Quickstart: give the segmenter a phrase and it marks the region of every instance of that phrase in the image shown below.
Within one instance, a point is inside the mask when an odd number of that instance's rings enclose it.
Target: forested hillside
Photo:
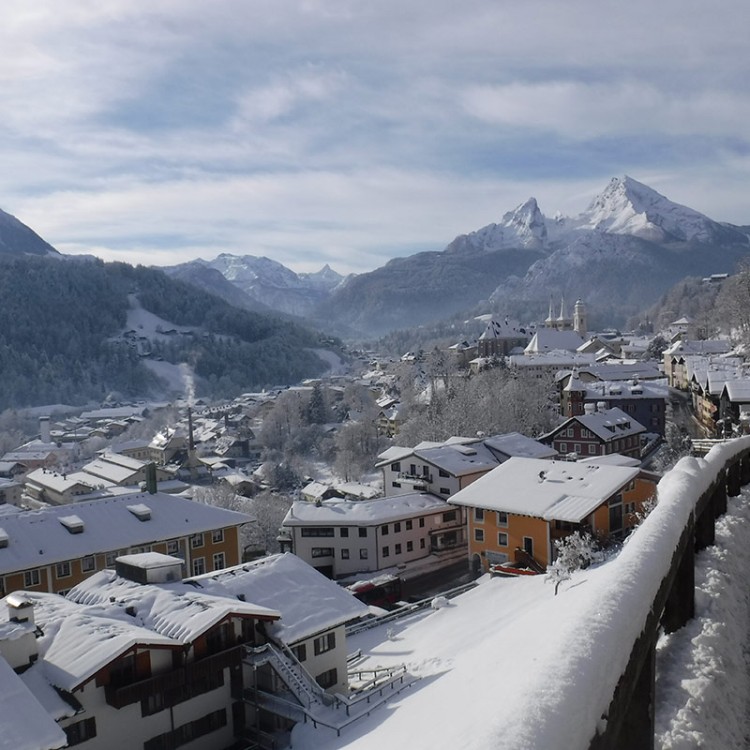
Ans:
[[[144,308],[179,326],[193,326],[200,334],[154,345],[151,356],[192,365],[204,391],[218,397],[248,389],[293,382],[320,373],[325,365],[308,349],[318,345],[318,335],[302,327],[233,307],[211,295],[153,269],[91,260],[70,260],[28,257],[0,257],[0,409],[48,403],[83,403],[99,400],[114,390],[124,396],[160,394],[160,384],[144,364],[136,349],[119,336],[126,324],[129,294],[135,294]]]

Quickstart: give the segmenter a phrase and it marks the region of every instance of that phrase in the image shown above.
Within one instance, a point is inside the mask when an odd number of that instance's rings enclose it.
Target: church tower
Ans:
[[[587,335],[587,314],[585,305],[581,299],[578,299],[575,304],[574,309],[573,324],[573,328],[581,337],[585,339]]]

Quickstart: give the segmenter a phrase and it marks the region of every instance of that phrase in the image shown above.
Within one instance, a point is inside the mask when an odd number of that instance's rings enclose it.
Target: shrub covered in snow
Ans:
[[[566,537],[555,541],[556,554],[554,562],[547,569],[546,581],[555,582],[555,595],[557,595],[560,584],[564,581],[569,579],[574,571],[588,567],[593,562],[602,561],[603,554],[596,540],[590,534],[577,531]]]

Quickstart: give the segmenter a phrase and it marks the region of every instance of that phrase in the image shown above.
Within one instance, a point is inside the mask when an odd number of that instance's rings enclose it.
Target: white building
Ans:
[[[330,500],[314,503],[299,501],[293,504],[283,522],[283,530],[288,536],[280,539],[283,549],[289,549],[318,570],[331,578],[340,578],[360,573],[414,567],[430,559],[435,567],[454,562],[456,553],[463,554],[466,545],[463,512],[439,497],[427,493],[414,492],[390,497],[358,501]]]

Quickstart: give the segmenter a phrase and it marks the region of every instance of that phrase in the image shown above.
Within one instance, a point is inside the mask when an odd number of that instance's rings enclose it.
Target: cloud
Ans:
[[[456,235],[498,220],[503,213],[534,194],[545,212],[578,213],[614,174],[629,173],[673,198],[721,220],[748,223],[743,186],[750,177],[747,85],[750,63],[743,24],[725,22],[746,17],[746,0],[727,0],[721,11],[698,0],[634,1],[628,4],[535,0],[512,4],[488,0],[352,3],[348,0],[213,0],[209,13],[199,0],[157,0],[146,5],[125,0],[71,0],[63,6],[50,0],[7,0],[0,30],[0,203],[61,249],[101,253],[104,258],[167,262],[225,251],[268,255],[299,270],[315,270],[327,261],[340,270],[366,270],[418,249],[441,249]]]
[[[593,84],[575,81],[551,81],[529,84],[518,82],[500,86],[482,85],[469,87],[461,98],[466,112],[486,122],[561,134],[566,137],[581,140],[604,136],[621,135],[641,136],[645,134],[692,135],[696,134],[730,136],[737,133],[737,119],[747,120],[750,115],[750,96],[743,92],[708,90],[695,92],[687,99],[682,93],[663,90],[645,81],[619,81]]]

